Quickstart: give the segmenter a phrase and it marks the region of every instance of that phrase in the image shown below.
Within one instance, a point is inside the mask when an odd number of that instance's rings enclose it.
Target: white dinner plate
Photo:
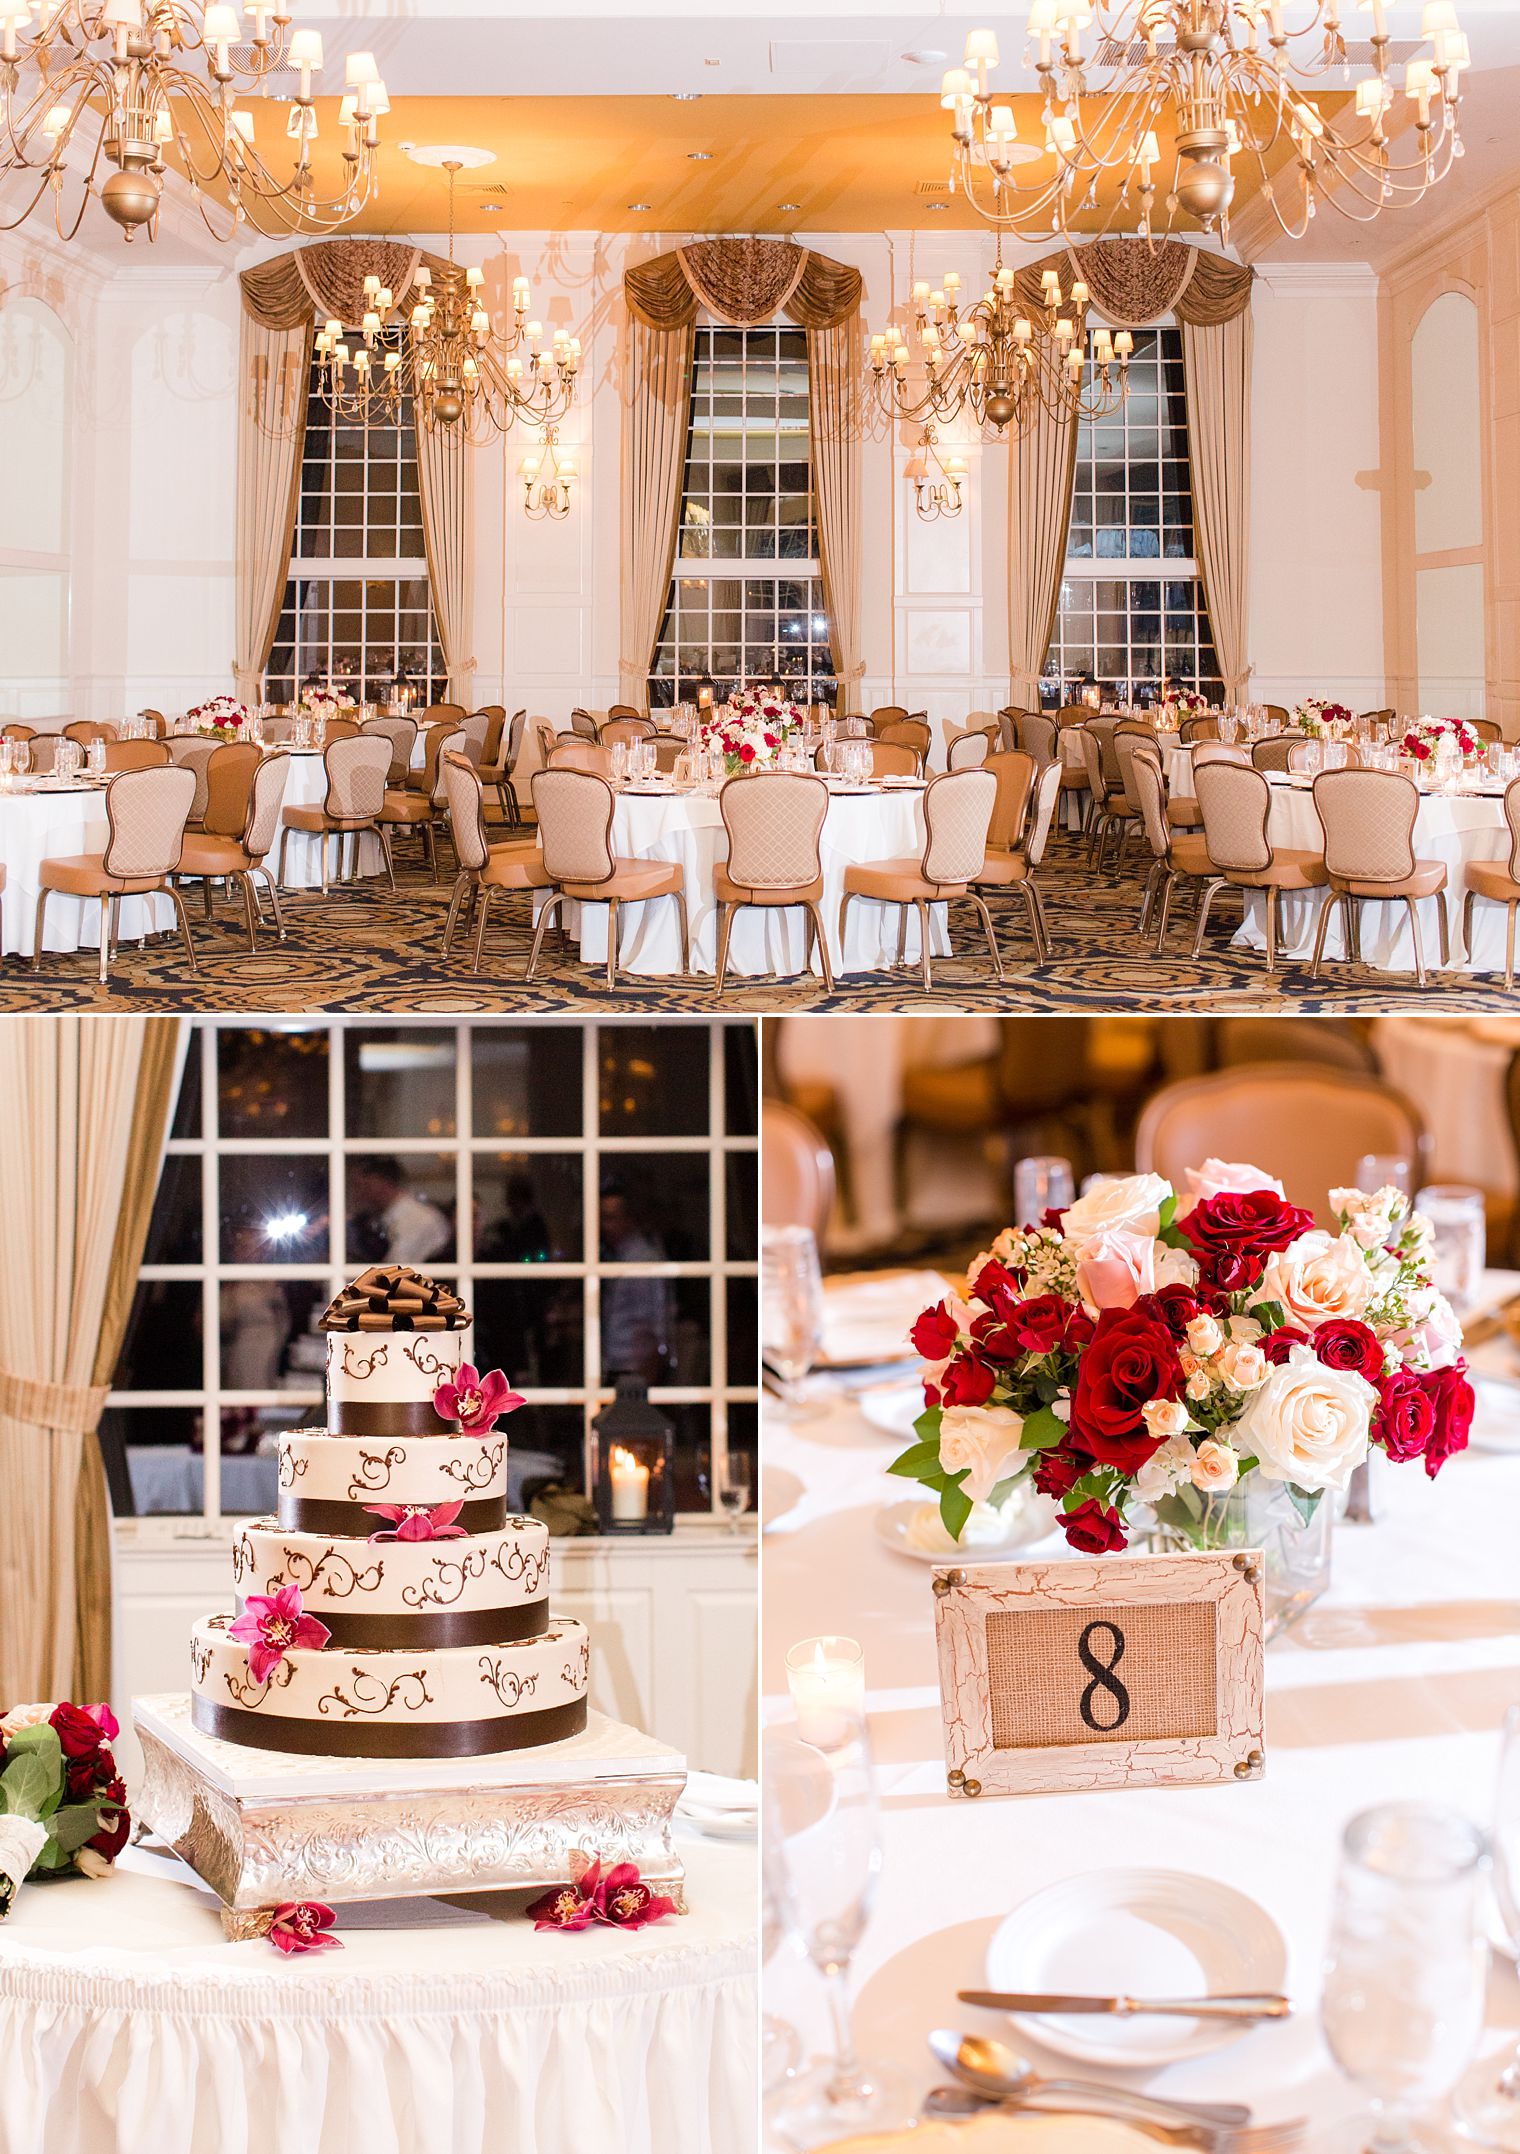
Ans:
[[[883,1506],[874,1514],[873,1525],[878,1539],[896,1553],[921,1562],[942,1565],[954,1555],[968,1561],[998,1561],[1046,1539],[1055,1527],[1056,1507],[1051,1500],[1032,1492],[1012,1517],[1007,1535],[996,1543],[976,1540],[956,1542],[944,1531],[941,1545],[927,1545],[910,1533],[917,1513],[937,1508],[930,1499],[909,1500]]]
[[[917,1380],[889,1382],[872,1386],[858,1393],[856,1403],[864,1419],[873,1427],[888,1435],[902,1439],[912,1436],[915,1422],[924,1410],[923,1384]]]
[[[987,1951],[988,1986],[997,1990],[1164,1997],[1282,1991],[1288,1962],[1282,1935],[1264,1908],[1236,1889],[1204,1876],[1157,1869],[1112,1869],[1088,1872],[1053,1885],[1024,1902],[996,1930]],[[1202,2053],[1252,2032],[1253,2022],[1146,2017],[1010,2015],[1047,2048],[1085,2062],[1146,2069]]]
[[[900,2131],[831,2142],[819,2154],[1155,2154],[1156,2140],[1115,2120],[1088,2115],[1039,2115],[1032,2113],[978,2116],[961,2123],[929,2119]]]
[[[766,1530],[795,1507],[803,1492],[803,1484],[798,1476],[784,1468],[762,1463],[759,1480],[759,1512],[762,1530]]]

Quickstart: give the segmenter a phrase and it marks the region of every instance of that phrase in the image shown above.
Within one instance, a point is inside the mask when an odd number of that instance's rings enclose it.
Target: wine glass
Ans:
[[[1021,1225],[1039,1225],[1046,1211],[1064,1209],[1072,1203],[1074,1195],[1073,1169],[1069,1160],[1056,1156],[1031,1156],[1016,1161],[1014,1172],[1014,1210],[1016,1221]]]
[[[750,1508],[752,1480],[751,1460],[747,1451],[729,1450],[719,1467],[717,1491],[720,1505],[727,1517],[732,1531],[737,1531],[740,1518]]]
[[[762,1228],[761,1279],[762,1356],[781,1383],[781,1409],[791,1418],[822,1410],[816,1402],[807,1401],[802,1386],[822,1347],[824,1311],[821,1272],[816,1242],[811,1232],[800,1225]]]
[[[1412,1195],[1412,1163],[1406,1156],[1369,1154],[1359,1157],[1356,1173],[1355,1187],[1368,1194],[1374,1194],[1384,1188],[1394,1188],[1408,1198]]]
[[[790,1888],[786,1868],[780,1819],[774,1790],[767,1772],[761,1782],[761,1838],[762,1860],[761,1924],[762,1966],[769,1966],[793,1926],[790,1911]],[[797,2068],[801,2042],[793,2025],[778,2014],[766,2012],[762,2019],[761,2077],[763,2091],[769,2096]],[[767,1735],[763,1748],[767,1757],[775,1737]]]
[[[1433,2154],[1447,2142],[1419,2136],[1414,2117],[1454,2089],[1476,2045],[1483,2020],[1485,1957],[1480,1917],[1488,1845],[1482,1832],[1459,1813],[1424,1804],[1396,1802],[1367,1810],[1352,1820],[1343,1836],[1321,2013],[1326,2042],[1342,2071],[1365,2093],[1371,2106],[1371,2137],[1362,2121],[1353,2144],[1367,2154]]]
[[[1483,1191],[1460,1185],[1431,1185],[1418,1192],[1414,1206],[1429,1222],[1432,1229],[1432,1274],[1437,1288],[1446,1296],[1459,1316],[1477,1302],[1486,1258],[1486,1212]]]
[[[1494,1899],[1502,1927],[1512,1953],[1520,1953],[1520,1707],[1510,1707],[1505,1717],[1491,1831]],[[1466,2134],[1484,2146],[1520,2152],[1520,2051],[1518,2047],[1500,2070],[1491,2058],[1476,2065],[1458,2092],[1456,2110]]]
[[[763,1772],[775,1804],[786,1885],[786,1917],[826,1982],[831,2012],[832,2052],[786,2086],[768,2105],[769,2122],[796,2149],[816,2147],[852,2133],[895,2129],[911,2123],[916,2111],[905,2082],[891,2066],[860,2058],[854,2046],[849,2000],[849,1966],[870,1918],[882,1857],[873,1763],[865,1717],[841,1713],[837,1737],[826,1750],[802,1741],[793,1728],[777,1728],[767,1733]]]

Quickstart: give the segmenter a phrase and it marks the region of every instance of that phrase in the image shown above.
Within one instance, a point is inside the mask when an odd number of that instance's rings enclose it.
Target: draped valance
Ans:
[[[392,291],[397,307],[401,307],[419,266],[427,266],[436,277],[448,264],[410,243],[358,237],[326,241],[299,248],[243,272],[239,278],[246,315],[268,330],[291,330],[305,325],[315,317],[336,319],[351,327],[357,326],[365,309],[363,287],[366,276],[373,274]]]
[[[686,245],[625,271],[624,290],[631,313],[651,329],[670,330],[693,322],[700,307],[731,326],[750,327],[781,313],[804,328],[818,330],[840,326],[859,309],[862,285],[859,271],[789,241],[749,237],[712,239]]]
[[[1195,328],[1219,327],[1243,314],[1250,305],[1254,270],[1186,242],[1169,240],[1153,244],[1138,238],[1097,240],[1081,247],[1066,246],[1018,271],[1017,289],[1020,303],[1033,308],[1039,304],[1041,274],[1055,268],[1067,286],[1079,278],[1087,284],[1093,308],[1115,327],[1137,329],[1170,314],[1180,323]]]

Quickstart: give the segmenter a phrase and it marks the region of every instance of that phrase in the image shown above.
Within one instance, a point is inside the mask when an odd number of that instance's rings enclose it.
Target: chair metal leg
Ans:
[[[1163,948],[1169,917],[1172,898],[1177,885],[1176,873],[1168,867],[1160,889],[1159,922],[1153,945],[1153,954],[1160,956]]]
[[[903,905],[899,907],[899,918],[898,941],[896,956],[897,967],[903,967],[906,963],[907,921],[907,906]]]
[[[241,888],[247,928],[249,953],[254,953],[257,949],[256,920],[252,881],[248,874],[240,872],[236,879]]]
[[[442,947],[443,953],[447,955],[456,926],[462,904],[470,887],[468,873],[461,873],[454,884],[443,930]]]
[[[1225,886],[1226,878],[1214,876],[1205,885],[1201,894],[1192,955],[1195,960],[1202,955],[1203,940],[1214,897]]]
[[[980,914],[999,983],[1003,983],[1005,977],[1002,963],[996,940],[992,919],[985,902],[979,894],[971,892],[971,901]]]
[[[548,898],[540,911],[524,977],[530,980],[534,977],[547,927],[551,919],[560,909],[564,902],[562,892],[556,890]]]
[[[31,963],[34,971],[40,968],[43,949],[43,928],[46,905],[50,892],[44,887],[39,889],[36,906],[34,924],[34,948]]]
[[[925,993],[932,991],[932,973],[929,942],[929,913],[924,900],[915,898],[914,903],[920,925],[921,949],[920,959],[922,983]],[[906,911],[904,907],[904,920],[906,920]]]
[[[1158,887],[1161,877],[1167,872],[1165,862],[1160,859],[1154,859],[1142,889],[1141,907],[1136,931],[1142,936],[1145,932],[1149,916],[1158,894]]]
[[[176,908],[191,975],[197,974],[198,968],[193,943],[190,932],[188,915],[181,896],[178,890],[169,885],[169,894]]]
[[[1516,901],[1510,900],[1506,907],[1506,951],[1505,984],[1507,992],[1513,988],[1514,980],[1514,962],[1516,931]],[[1471,955],[1470,943],[1467,953],[1470,961]]]
[[[1043,892],[1035,874],[1031,870],[1025,876],[1025,886],[1031,893],[1039,922],[1043,954],[1041,964],[1048,962],[1053,951],[1053,944],[1045,908]]]
[[[1276,969],[1278,930],[1278,888],[1269,885],[1266,895],[1267,978],[1271,979]]]
[[[286,859],[289,840],[291,832],[289,826],[282,827],[281,842],[277,870],[276,879],[281,886],[285,886]]]
[[[324,899],[329,895],[329,857],[330,833],[324,829],[321,835],[321,893]]]
[[[1442,891],[1437,897],[1441,956],[1443,970],[1450,968],[1450,927],[1446,892]]]
[[[1427,986],[1426,972],[1423,954],[1423,942],[1418,917],[1416,902],[1412,897],[1405,897],[1405,902],[1409,915],[1414,946],[1418,986],[1423,990]]]
[[[834,985],[826,932],[821,912],[816,902],[810,902],[807,907],[808,914],[814,922],[817,944],[826,993],[833,995]]]
[[[376,825],[379,838],[390,892],[394,894],[396,890],[391,842],[388,830],[382,825]]]
[[[839,964],[841,973],[847,972],[846,951],[846,926],[849,904],[854,893],[846,891],[841,900],[838,923]]]
[[[672,894],[677,907],[682,949],[682,967],[683,975],[690,975],[689,925],[684,888],[677,888]]]
[[[479,888],[478,918],[473,951],[472,972],[478,975],[481,966],[485,934],[492,898],[495,892],[488,886],[482,883]]]
[[[260,864],[258,872],[262,875],[268,891],[275,921],[278,940],[285,941],[286,935],[279,900],[279,888],[276,880],[270,876],[266,862]]]
[[[1358,965],[1362,964],[1362,899],[1347,895],[1343,902],[1343,916],[1346,923],[1347,949],[1352,961]]]
[[[617,942],[619,901],[615,898],[608,898],[606,985],[610,990],[616,986],[617,958]]]
[[[427,862],[432,882],[436,884],[438,880],[438,867],[436,835],[434,825],[431,819],[425,824],[420,826],[423,832]]]
[[[110,947],[110,915],[109,894],[102,891],[99,901],[99,981],[102,986],[107,985]]]
[[[1343,894],[1333,889],[1327,893],[1321,909],[1314,944],[1310,972],[1311,978],[1318,978],[1326,944],[1330,919],[1338,904],[1344,906]],[[1349,923],[1346,929],[1349,953]]]
[[[730,935],[736,907],[731,901],[723,901],[719,909],[718,935],[715,980],[715,993],[721,996],[724,988]]]
[[[212,917],[213,912],[212,903],[212,879],[209,875],[201,877],[201,882],[203,898],[203,917],[209,921]]]
[[[1038,893],[1027,878],[1017,886],[1024,906],[1034,948],[1035,957],[1034,970],[1042,969],[1048,957],[1048,946],[1043,915],[1040,907]]]
[[[1472,925],[1475,894],[1470,888],[1465,895],[1462,914],[1462,938],[1464,956],[1470,966],[1473,955]]]

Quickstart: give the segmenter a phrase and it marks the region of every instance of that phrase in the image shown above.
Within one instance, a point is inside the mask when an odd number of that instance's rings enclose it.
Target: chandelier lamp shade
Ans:
[[[916,515],[925,522],[959,515],[964,503],[964,492],[968,468],[966,459],[960,451],[950,448],[942,451],[934,427],[926,425],[905,466],[905,476],[913,483]]]
[[[524,456],[521,467],[526,515],[533,520],[563,520],[569,513],[573,486],[579,474],[574,459],[560,452],[556,427],[545,426],[542,447]]]
[[[1461,77],[1471,58],[1453,0],[1425,0],[1420,52],[1406,61],[1399,81],[1390,62],[1385,0],[1032,0],[1024,60],[1038,80],[1041,110],[1028,140],[1021,140],[1014,103],[991,86],[1000,58],[996,33],[985,28],[968,34],[963,64],[943,75],[940,104],[952,116],[952,185],[989,224],[1032,241],[1076,229],[1169,233],[1179,221],[1227,237],[1238,174],[1250,170],[1279,228],[1289,238],[1302,237],[1323,199],[1357,221],[1370,222],[1385,209],[1420,201],[1461,155]],[[1371,47],[1370,66],[1354,66],[1347,40],[1347,15]]]
[[[1042,271],[1040,304],[1025,311],[1015,270],[1002,263],[1000,249],[989,286],[982,296],[963,309],[959,273],[947,273],[940,289],[921,281],[913,285],[911,323],[870,337],[869,374],[878,403],[887,413],[923,425],[950,424],[966,413],[979,428],[990,424],[1001,436],[1011,425],[1016,436],[1027,432],[1042,408],[1054,417],[1097,417],[1117,407],[1127,395],[1132,334],[1100,325],[1089,334],[1083,326],[1090,293],[1080,277],[1066,291],[1056,268]]]
[[[217,0],[0,0],[0,176],[16,183],[0,206],[0,229],[15,229],[50,198],[55,228],[64,239],[74,238],[93,199],[130,240],[142,229],[155,239],[165,179],[172,170],[185,180],[205,225],[221,240],[247,227],[265,236],[329,234],[356,216],[375,190],[380,120],[390,106],[372,54],[347,56],[338,123],[342,138],[341,172],[324,193],[311,161],[319,130],[314,81],[324,70],[323,39],[315,29],[298,28],[273,0],[249,0],[243,11]],[[295,77],[278,154],[258,137],[276,132],[275,78]],[[259,97],[260,126],[239,98]]]
[[[394,424],[409,399],[417,422],[477,441],[509,431],[519,418],[544,429],[554,427],[572,403],[581,353],[580,340],[557,329],[546,349],[542,323],[529,319],[530,285],[524,276],[513,279],[511,327],[499,334],[484,301],[484,270],[455,262],[454,191],[460,163],[449,161],[449,258],[434,271],[425,264],[414,270],[409,311],[402,317],[393,291],[372,274],[364,279],[364,312],[355,336],[338,319],[326,319],[315,340],[321,398],[336,417],[353,422]]]

